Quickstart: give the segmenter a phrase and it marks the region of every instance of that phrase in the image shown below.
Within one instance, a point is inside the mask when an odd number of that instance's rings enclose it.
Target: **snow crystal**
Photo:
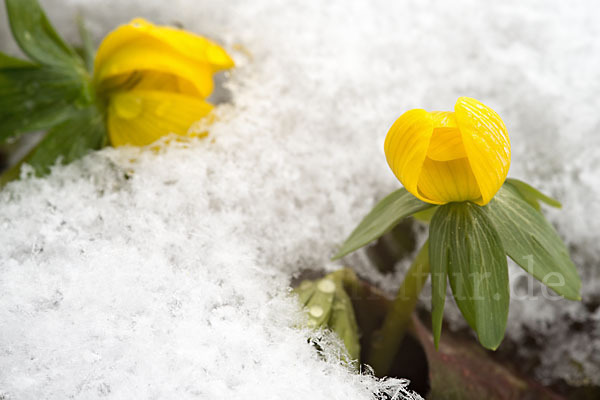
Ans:
[[[236,192],[251,194],[254,183],[241,180],[245,173],[226,160],[237,151],[218,142],[195,142],[159,153],[109,149],[82,162],[57,170],[50,179],[34,179],[13,185],[0,197],[4,206],[0,221],[4,233],[2,244],[0,359],[0,387],[8,398],[133,398],[274,399],[335,398],[366,399],[380,389],[401,390],[402,381],[377,382],[368,376],[355,375],[335,359],[323,363],[307,340],[307,333],[294,328],[300,323],[298,305],[286,289],[290,277],[282,272],[291,260],[273,253],[258,231],[268,236],[269,223],[258,215],[267,213],[256,192],[254,211],[249,203],[237,204]],[[273,224],[277,217],[270,215],[266,218]],[[340,348],[328,346],[330,353]]]
[[[369,399],[379,389],[394,393],[402,382],[381,382],[349,371],[332,357],[321,360],[306,341],[306,332],[296,329],[299,309],[285,287],[304,269],[336,269],[329,257],[375,201],[399,185],[386,165],[382,150],[385,133],[396,117],[409,108],[451,110],[458,96],[473,96],[498,111],[508,126],[513,152],[511,176],[525,179],[562,200],[565,209],[548,213],[570,246],[584,281],[584,304],[561,301],[512,301],[508,337],[517,341],[532,329],[538,336],[541,359],[536,371],[543,380],[600,381],[600,322],[592,299],[598,292],[600,212],[600,139],[597,120],[600,60],[600,28],[593,18],[599,8],[593,0],[479,2],[472,0],[446,2],[418,1],[191,1],[50,0],[41,2],[61,32],[76,42],[75,14],[82,13],[96,39],[137,15],[158,23],[177,24],[216,39],[232,52],[238,66],[227,78],[232,101],[220,106],[208,140],[174,143],[159,151],[108,148],[72,165],[56,168],[50,177],[13,183],[1,193],[0,227],[0,398],[211,398]],[[379,274],[360,252],[346,259],[361,275],[390,289],[399,281]],[[6,24],[0,24],[0,47],[13,51]],[[573,324],[593,327],[572,335]]]

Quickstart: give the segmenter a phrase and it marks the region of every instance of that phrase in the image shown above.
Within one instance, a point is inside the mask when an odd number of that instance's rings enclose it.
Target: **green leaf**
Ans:
[[[438,206],[434,206],[423,211],[413,214],[413,218],[414,218],[422,222],[429,223],[431,220],[436,211]]]
[[[543,202],[553,207],[558,208],[562,208],[562,204],[558,201],[544,194],[525,182],[516,179],[510,178],[506,180],[506,184],[513,186],[519,193],[523,199],[529,203],[533,207],[540,212],[541,207],[539,201]]]
[[[552,288],[558,294],[573,300],[581,300],[580,294],[581,282],[575,267],[570,258],[566,247],[555,230],[549,222],[521,196],[521,192],[510,183],[504,185],[492,200],[485,208],[485,213],[492,221],[500,236],[507,254],[519,265],[538,280]],[[559,282],[551,284],[558,277]]]
[[[432,331],[435,347],[438,348],[442,329],[443,316],[443,312],[445,304],[447,281],[448,266],[450,262],[450,253],[451,249],[449,245],[453,239],[452,235],[454,227],[452,226],[453,220],[449,218],[436,217],[438,209],[430,221],[429,234],[429,248],[430,270],[432,290]]]
[[[300,302],[304,307],[316,291],[316,285],[313,281],[305,280],[304,279],[298,287],[293,290],[298,296]]]
[[[343,280],[347,279],[348,273],[342,269],[326,276],[318,281],[304,281],[293,291],[298,295],[300,303],[307,308],[310,328],[329,328],[342,339],[350,357],[347,361],[351,363],[360,358],[360,347],[358,329],[351,300],[346,291]]]
[[[85,64],[88,72],[92,73],[94,64],[95,52],[95,47],[91,36],[87,28],[83,17],[80,14],[77,19],[79,32],[82,42],[82,53]]]
[[[85,155],[91,150],[99,149],[106,144],[107,137],[105,129],[103,117],[94,106],[82,110],[77,114],[50,129],[46,135],[34,150],[30,153],[25,161],[33,167],[37,175],[42,175],[48,173],[50,169],[59,160],[64,164],[69,163]]]
[[[350,361],[360,359],[360,347],[358,331],[358,326],[355,317],[353,306],[350,298],[345,291],[342,282],[336,282],[336,288],[334,301],[332,307],[332,311],[329,323],[330,328],[342,339],[351,359]]]
[[[3,69],[26,68],[35,67],[36,65],[31,63],[28,61],[19,59],[8,55],[4,53],[0,52],[0,70]]]
[[[503,338],[507,321],[510,296],[506,255],[499,235],[483,208],[468,202],[462,203],[450,203],[439,207],[431,222],[430,229],[430,256],[432,273],[447,271],[455,301],[469,325],[476,331],[480,343],[486,348],[496,350]],[[442,293],[439,283],[434,291],[433,306],[437,308],[433,321],[437,330],[441,322],[439,307],[441,302],[437,297]]]
[[[0,143],[9,138],[23,133],[47,129],[79,112],[80,109],[88,105],[91,101],[86,91],[85,83],[78,74],[62,69],[35,67],[0,69]]]
[[[330,316],[335,295],[335,282],[326,277],[318,282],[317,286],[326,284],[330,284],[332,288],[331,290],[315,290],[315,291],[306,304],[309,314],[309,322],[311,326],[317,328],[317,327],[326,326]]]
[[[12,32],[15,39],[24,53],[28,55],[31,59],[45,65],[54,66],[61,66],[82,67],[81,59],[77,56],[75,52],[57,33],[45,15],[37,0],[6,0],[5,2]]]
[[[393,192],[378,203],[373,209],[361,222],[344,243],[338,252],[333,258],[334,261],[356,250],[377,239],[388,232],[404,218],[409,216],[419,211],[434,207],[434,205],[423,202],[419,200],[403,188]]]

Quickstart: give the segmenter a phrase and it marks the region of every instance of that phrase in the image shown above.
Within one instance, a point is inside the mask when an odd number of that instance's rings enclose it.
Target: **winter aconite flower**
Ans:
[[[135,19],[128,24],[121,26],[105,37],[98,50],[94,64],[94,83],[99,96],[106,102],[108,135],[112,145],[146,145],[169,133],[186,135],[192,124],[209,114],[213,106],[205,100],[213,91],[213,73],[233,67],[234,63],[223,48],[209,40],[195,34],[174,28],[154,25],[142,19]]]
[[[563,297],[573,300],[581,300],[581,282],[567,248],[554,228],[542,215],[540,202],[560,207],[560,203],[527,184],[514,178],[506,179],[510,163],[511,148],[505,125],[496,112],[475,99],[462,97],[457,100],[454,112],[430,112],[420,109],[411,110],[401,115],[388,132],[385,142],[385,152],[389,166],[404,186],[385,196],[363,219],[347,238],[333,258],[338,259],[382,237],[407,217],[427,214],[428,237],[406,274],[396,297],[370,345],[366,362],[381,376],[387,376],[394,363],[426,279],[431,276],[431,331],[435,347],[439,349],[448,282],[456,304],[483,347],[494,351],[500,346],[506,330],[510,301],[508,257],[534,277]]]
[[[479,205],[485,205],[490,201],[505,181],[509,169],[511,152],[509,139],[505,125],[497,113],[477,100],[462,96],[456,102],[454,112],[430,112],[420,109],[411,110],[400,116],[390,129],[385,140],[385,153],[390,168],[408,191],[421,200],[433,204],[443,204],[451,202],[471,201]]]

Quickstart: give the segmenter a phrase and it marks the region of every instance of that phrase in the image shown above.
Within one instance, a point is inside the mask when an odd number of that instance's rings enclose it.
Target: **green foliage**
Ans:
[[[343,285],[338,283],[336,286],[335,298],[332,306],[332,310],[329,322],[330,327],[342,340],[352,361],[359,360],[360,356],[360,349],[358,329],[353,307],[350,297],[346,292]]]
[[[403,188],[392,193],[379,202],[374,208],[361,222],[344,243],[338,252],[333,258],[334,261],[356,250],[377,239],[388,232],[404,218],[421,211],[434,207],[434,205],[423,202],[415,197]]]
[[[581,283],[575,267],[570,258],[566,247],[552,226],[541,213],[532,207],[515,187],[510,183],[506,183],[485,208],[486,215],[491,219],[502,241],[507,254],[519,265],[538,280],[550,287],[559,294],[571,300],[580,300],[580,293]]]
[[[46,67],[32,66],[34,67],[8,68],[0,70],[0,143],[10,138],[24,133],[48,129],[77,113],[78,109],[85,105],[82,87],[84,83],[78,75],[69,70]]]
[[[430,226],[429,243],[429,254],[430,270],[432,290],[432,331],[435,347],[438,347],[442,329],[443,314],[445,303],[447,287],[448,264],[451,258],[449,245],[453,239],[452,235],[453,225],[452,227],[453,219],[444,219],[439,216],[436,219],[437,211],[432,218]]]
[[[95,47],[91,36],[85,24],[84,19],[79,15],[77,20],[79,32],[82,42],[82,53],[81,55],[85,63],[88,72],[92,73],[94,64],[95,52]]]
[[[560,208],[562,207],[561,203],[554,199],[542,193],[530,185],[522,181],[510,178],[506,180],[505,185],[509,185],[518,191],[522,198],[530,204],[534,208],[539,211],[541,210],[540,202],[543,202],[553,207]]]
[[[358,329],[351,300],[346,291],[344,284],[344,279],[357,279],[350,271],[341,270],[330,274],[317,281],[303,281],[295,291],[299,298],[300,302],[306,309],[308,313],[308,323],[310,328],[328,328],[337,334],[344,343],[350,357],[348,361],[352,363],[360,358],[360,349]]]
[[[82,67],[81,59],[77,56],[75,52],[57,33],[49,21],[40,6],[37,0],[5,0],[6,8],[12,32],[15,39],[24,53],[28,55],[31,59],[43,65],[71,68]]]
[[[445,295],[445,276],[448,276],[455,300],[467,322],[475,330],[482,345],[490,349],[496,349],[502,341],[507,321],[509,302],[509,292],[508,269],[505,252],[499,235],[483,208],[468,202],[450,203],[440,207],[432,219],[430,227],[430,258],[432,274],[439,273],[444,282],[439,282],[435,275],[432,281],[434,295],[432,299],[435,342],[438,343],[441,330],[441,316],[444,301],[439,299]]]
[[[16,68],[33,67],[36,65],[27,61],[12,57],[1,52],[0,53],[0,70],[5,69],[12,68]]]
[[[22,50],[32,61],[23,60],[0,53],[0,143],[29,132],[48,131],[45,137],[33,151],[14,168],[0,177],[0,185],[19,176],[18,169],[23,162],[31,164],[38,175],[45,174],[59,158],[64,164],[75,160],[91,149],[98,149],[105,145],[107,136],[103,117],[96,99],[91,79],[80,56],[59,36],[46,17],[37,0],[5,0],[7,12],[13,35]],[[93,48],[88,36],[84,36],[87,64],[93,61]]]
[[[50,168],[59,158],[62,163],[69,163],[83,156],[91,149],[95,149],[103,147],[106,143],[106,137],[103,126],[103,117],[95,107],[88,107],[71,116],[61,123],[56,125],[50,129],[44,138],[28,157],[27,162],[34,167],[36,174],[41,175],[50,172]]]
[[[435,345],[438,346],[441,333],[447,285],[449,279],[455,300],[467,322],[475,330],[482,345],[490,349],[496,349],[503,338],[508,313],[509,295],[508,270],[506,256],[510,257],[530,274],[560,295],[570,300],[580,300],[581,281],[566,247],[553,227],[540,212],[540,201],[555,207],[561,207],[559,202],[545,195],[526,183],[515,179],[508,179],[492,200],[485,206],[481,207],[469,202],[457,203],[435,206],[421,202],[403,189],[394,192],[382,200],[363,220],[342,246],[335,258],[339,258],[371,242],[390,230],[404,218],[415,213],[424,219],[431,220],[429,231],[429,253],[432,282],[432,329]]]

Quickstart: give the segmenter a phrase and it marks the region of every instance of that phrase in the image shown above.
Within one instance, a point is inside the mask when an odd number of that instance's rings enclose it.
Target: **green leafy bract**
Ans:
[[[441,322],[445,293],[445,275],[448,275],[454,298],[467,322],[475,330],[482,345],[489,349],[496,349],[503,339],[507,320],[510,296],[506,255],[500,238],[494,226],[482,208],[469,202],[462,203],[450,203],[439,207],[432,219],[430,227],[430,256],[433,291],[432,299],[434,336],[437,346],[441,329]]]
[[[19,59],[0,52],[0,70],[6,69],[19,68],[23,68],[34,67],[37,65],[28,61]]]
[[[443,313],[445,303],[447,283],[448,265],[450,261],[451,244],[453,239],[453,220],[449,218],[436,217],[438,209],[430,221],[429,234],[429,250],[430,270],[432,290],[432,332],[436,348],[438,347],[442,329]]]
[[[78,107],[83,108],[89,100],[83,95],[85,82],[81,80],[80,76],[69,70],[34,66],[28,67],[0,69],[0,143],[12,137],[25,133],[47,129],[65,120],[79,111]]]
[[[77,56],[74,50],[66,43],[62,39],[57,33],[45,15],[37,0],[6,0],[5,2],[12,32],[15,39],[24,53],[34,60],[44,65],[66,67],[73,68],[78,66],[82,67],[81,59]]]
[[[566,247],[551,224],[521,196],[521,192],[511,184],[505,184],[485,208],[485,212],[494,225],[502,241],[507,254],[519,265],[536,278],[550,287],[556,292],[566,298],[574,300],[580,300],[580,294],[581,282],[575,267],[570,258]]]
[[[95,107],[89,107],[50,129],[39,144],[28,156],[26,162],[34,168],[37,175],[47,174],[58,159],[64,164],[69,163],[83,156],[93,149],[99,149],[105,145],[106,137],[104,130],[103,119]]]
[[[412,195],[406,189],[402,188],[393,192],[378,203],[373,209],[361,222],[344,243],[338,252],[333,258],[334,261],[356,250],[377,239],[388,232],[404,218],[409,216],[419,211],[425,210],[435,205],[423,202]]]
[[[528,202],[534,208],[539,211],[541,209],[540,202],[543,202],[553,207],[559,208],[563,207],[560,202],[544,194],[535,188],[525,182],[512,178],[508,178],[505,183],[506,185],[510,185],[516,189],[524,200]]]
[[[82,42],[82,57],[85,63],[88,72],[92,73],[94,64],[95,52],[95,47],[91,36],[85,24],[83,17],[79,16],[78,19],[78,28],[79,32]]]
[[[100,104],[96,99],[91,78],[85,68],[84,62],[74,50],[59,36],[46,17],[37,0],[5,0],[7,12],[14,37],[22,50],[32,61],[23,60],[0,53],[0,143],[28,132],[47,131],[46,136],[24,159],[0,176],[0,187],[9,181],[18,177],[20,166],[24,163],[30,163],[38,175],[46,174],[59,158],[65,163],[71,162],[93,149],[98,149],[106,145],[107,137]],[[88,65],[93,61],[93,46],[82,25],[82,31]]]

